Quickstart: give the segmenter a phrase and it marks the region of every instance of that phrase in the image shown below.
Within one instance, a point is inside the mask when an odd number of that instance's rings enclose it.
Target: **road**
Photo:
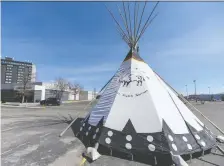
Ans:
[[[86,115],[88,111],[83,111],[83,108],[89,103],[85,102],[80,103],[67,104],[57,107],[48,107],[39,109],[29,108],[12,108],[2,107],[2,118],[1,122],[2,128],[2,146],[1,148],[2,166],[74,166],[79,165],[81,158],[81,154],[84,150],[84,147],[79,140],[75,138],[70,128],[63,137],[57,137],[66,126],[70,117],[74,118],[78,116],[81,117]],[[198,108],[221,128],[224,130],[224,123],[223,119],[224,115],[224,103],[205,103],[204,105],[198,104],[194,104]],[[204,156],[202,159],[195,159],[188,165],[193,166],[224,166],[224,157],[217,151],[212,154]],[[92,164],[87,163],[84,165],[89,165],[93,166],[106,164],[107,166],[122,165],[134,165],[143,166],[144,164],[137,163],[111,157],[103,156]],[[198,113],[194,112],[215,134],[218,134],[211,125],[204,121],[202,117]],[[65,118],[67,122],[66,124]]]

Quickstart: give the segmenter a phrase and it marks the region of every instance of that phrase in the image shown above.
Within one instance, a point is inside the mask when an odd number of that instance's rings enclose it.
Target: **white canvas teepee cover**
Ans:
[[[182,102],[152,70],[147,64],[142,61],[131,58],[128,60],[124,61],[114,77],[109,84],[107,88],[102,95],[98,103],[91,112],[89,119],[89,123],[92,125],[96,125],[104,116],[104,126],[121,132],[129,119],[130,119],[137,133],[149,133],[162,132],[163,119],[173,132],[175,134],[182,134],[189,133],[188,129],[185,123],[185,120],[187,122],[198,131],[203,130],[203,124]],[[150,125],[145,125],[147,123]]]
[[[141,156],[144,162],[148,162],[150,157],[161,162],[179,161],[178,155],[191,154],[198,152],[203,153],[211,149],[215,144],[215,139],[211,132],[204,125],[188,108],[166,84],[139,56],[137,52],[131,50],[116,73],[104,89],[101,94],[96,105],[91,110],[87,116],[80,122],[75,125],[80,127],[77,130],[77,137],[88,147],[92,147],[96,144],[99,144],[99,149],[108,148],[110,152],[109,155],[115,154],[113,150],[130,154],[136,160],[133,156]],[[104,154],[104,150],[98,150],[101,152]]]

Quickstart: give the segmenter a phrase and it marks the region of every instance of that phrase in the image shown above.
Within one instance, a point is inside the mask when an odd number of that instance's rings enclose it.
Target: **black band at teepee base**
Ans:
[[[88,117],[84,122],[84,118],[80,118],[72,125],[72,129],[75,134],[75,136],[81,140],[85,147],[94,147],[96,143],[99,143],[98,152],[102,155],[106,155],[120,158],[128,160],[135,161],[148,164],[155,164],[155,159],[157,164],[158,165],[165,166],[164,164],[170,165],[175,164],[177,159],[171,155],[180,155],[183,159],[188,160],[192,157],[193,158],[199,157],[206,154],[210,153],[212,148],[215,144],[214,138],[205,141],[208,145],[204,148],[203,152],[195,141],[191,134],[181,135],[174,135],[164,121],[163,132],[159,133],[133,133],[134,129],[132,123],[129,121],[122,132],[107,128],[103,126],[103,118],[97,126],[93,126],[88,123]],[[206,130],[199,132],[194,132],[195,136],[197,134],[201,139],[205,138],[208,131]],[[173,144],[178,148],[178,152],[173,148]],[[184,136],[188,141],[184,140],[183,139]],[[192,146],[190,150],[188,145]]]

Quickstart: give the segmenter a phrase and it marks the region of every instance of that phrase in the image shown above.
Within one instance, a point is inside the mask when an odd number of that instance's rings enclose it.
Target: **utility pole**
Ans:
[[[196,91],[196,80],[193,80],[195,88],[195,99],[197,103]]]
[[[186,84],[185,86],[186,88],[186,94],[187,96],[186,96],[188,100],[188,88]]]
[[[96,88],[94,88],[94,99],[96,96]]]
[[[211,87],[208,87],[209,95],[210,101],[211,101],[210,88]]]

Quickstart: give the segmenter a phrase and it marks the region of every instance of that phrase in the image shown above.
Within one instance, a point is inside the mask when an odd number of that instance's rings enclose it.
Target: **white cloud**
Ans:
[[[76,75],[89,74],[93,74],[105,72],[109,72],[113,71],[115,72],[118,66],[117,64],[104,63],[102,64],[89,66],[75,67],[68,67],[60,66],[62,67],[54,66],[43,66],[38,69],[44,72],[44,71],[57,73],[59,76],[64,74],[69,75]]]
[[[82,83],[88,84],[88,82],[97,82],[100,80],[104,80],[103,78],[105,77],[105,81],[102,82],[104,82],[111,76],[115,73],[119,66],[119,64],[111,64],[103,63],[101,64],[89,66],[75,67],[66,67],[60,66],[62,67],[52,66],[48,66],[40,65],[38,68],[38,73],[41,73],[41,81],[45,81],[47,82],[50,80],[48,79],[53,79],[57,77],[62,77],[67,79],[71,81],[74,81]]]
[[[157,56],[165,58],[176,58],[178,57],[191,59],[192,58],[197,59],[201,61],[205,60],[209,60],[212,58],[223,58],[224,54],[224,34],[223,30],[224,28],[224,24],[221,20],[213,19],[209,19],[202,25],[201,25],[196,29],[188,33],[178,37],[179,38],[172,38],[166,41],[159,43],[158,47],[162,49],[156,53],[156,57]],[[172,59],[173,62],[176,59]]]
[[[169,38],[162,40],[157,43],[153,42],[145,44],[141,50],[143,54],[147,56],[145,59],[149,64],[155,70],[176,89],[185,92],[185,84],[192,85],[189,88],[189,92],[193,91],[193,87],[192,80],[197,78],[198,82],[198,90],[201,92],[207,92],[208,85],[212,85],[214,93],[222,91],[221,86],[224,82],[222,70],[223,70],[224,58],[224,23],[222,20],[221,16],[214,17],[205,19],[204,24],[200,23],[196,29],[193,29],[187,33],[174,37]]]

